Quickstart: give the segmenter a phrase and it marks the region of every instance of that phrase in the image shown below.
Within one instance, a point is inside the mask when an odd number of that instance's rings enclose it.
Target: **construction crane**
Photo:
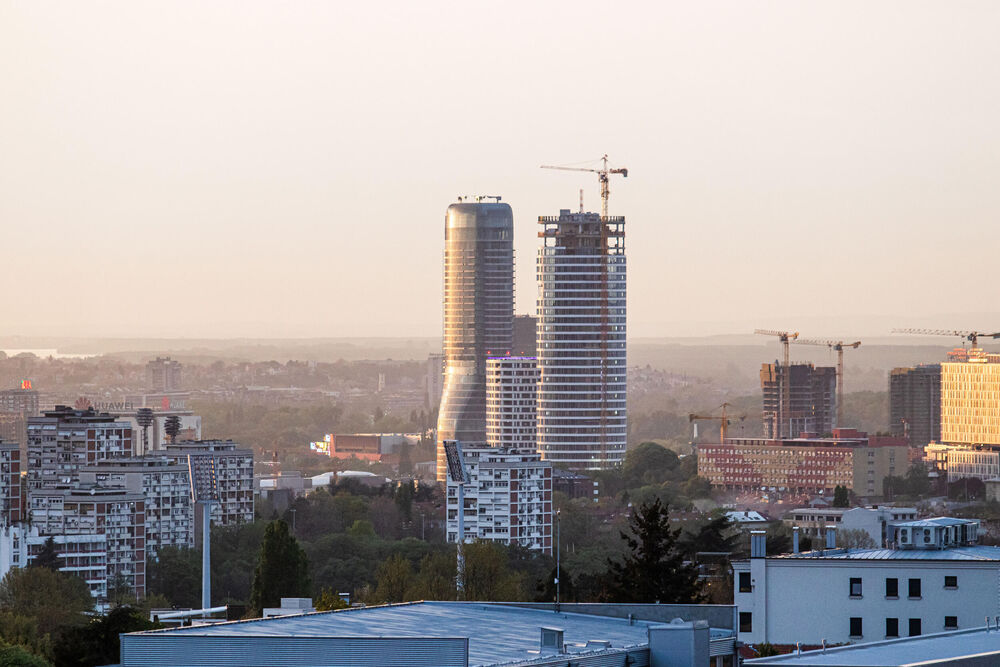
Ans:
[[[784,371],[778,375],[779,385],[779,396],[776,425],[774,436],[778,439],[782,437],[784,413],[785,406],[790,406],[790,365],[789,342],[798,338],[799,332],[792,332],[762,329],[756,329],[753,333],[761,335],[776,336],[783,345]]]
[[[927,329],[901,328],[895,328],[890,332],[903,334],[926,335],[956,336],[971,342],[973,348],[978,347],[978,338],[991,338],[995,339],[1000,338],[1000,332],[990,333],[986,333],[973,331],[955,330]]]
[[[560,166],[542,165],[541,168],[571,171],[577,171],[594,173],[598,174],[600,186],[602,203],[601,214],[605,219],[608,215],[608,203],[610,191],[609,186],[609,176],[615,174],[620,174],[624,177],[628,176],[628,168],[608,168],[608,157],[606,153],[602,158],[603,165],[601,169]],[[581,197],[581,209],[582,207],[582,195]]]
[[[704,420],[720,422],[720,440],[724,443],[727,437],[728,426],[734,421],[727,416],[727,408],[732,405],[727,402],[720,405],[722,412],[721,416],[689,414],[689,423]],[[747,418],[745,414],[738,417],[741,422]]]
[[[843,353],[845,348],[857,349],[861,344],[861,340],[848,343],[841,341],[810,339],[797,339],[793,341],[798,344],[825,346],[837,352],[838,356],[837,367],[837,417],[836,426],[839,428],[843,426],[843,407],[844,385],[843,374],[844,369],[843,360]]]

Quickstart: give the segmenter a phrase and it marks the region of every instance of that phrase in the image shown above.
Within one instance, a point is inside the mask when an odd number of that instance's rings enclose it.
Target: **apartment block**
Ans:
[[[182,365],[169,357],[158,357],[146,364],[147,386],[154,391],[161,392],[169,392],[181,390]]]
[[[466,541],[477,539],[519,544],[528,548],[548,554],[552,554],[552,468],[550,463],[542,460],[539,454],[503,448],[480,447],[476,448],[463,448],[463,458],[470,480],[464,491],[464,532]],[[458,484],[449,478],[447,485],[447,540],[453,543],[458,542]]]
[[[28,489],[33,490],[76,482],[80,468],[104,460],[134,457],[133,429],[128,422],[118,420],[110,414],[97,412],[92,409],[78,410],[64,406],[57,406],[54,410],[45,412],[42,416],[29,418],[27,425],[28,451]]]
[[[6,442],[0,439],[0,526],[9,526],[20,523],[22,516],[21,475],[20,448],[16,442]]]
[[[762,364],[760,376],[763,399],[764,438],[797,437],[802,433],[827,434],[832,432],[836,415],[836,367],[817,367],[812,364],[791,364],[789,374],[783,364]],[[789,405],[782,411],[782,424],[779,432],[777,421],[779,404],[786,376],[790,377],[788,396]]]
[[[217,525],[230,525],[253,522],[254,515],[253,452],[230,440],[201,440],[197,441],[183,441],[166,445],[166,454],[170,459],[188,467],[190,476],[194,498],[212,498],[211,519]],[[195,511],[197,523],[201,510],[199,506]]]
[[[913,367],[896,368],[891,371],[889,379],[890,430],[893,436],[907,438],[911,446],[922,447],[931,442],[939,442],[941,435],[941,364],[932,364]]]
[[[504,447],[534,452],[537,448],[537,429],[536,400],[539,372],[535,358],[523,357],[501,357],[487,359],[486,416],[487,445],[493,447]]]
[[[16,526],[0,527],[0,579],[12,568],[18,567],[22,568],[30,566],[44,546],[45,542],[51,537],[56,548],[56,552],[62,563],[60,570],[81,578],[86,582],[91,593],[97,600],[107,599],[107,556],[106,535],[96,533],[78,533],[59,535],[42,535],[37,526],[20,525]]]

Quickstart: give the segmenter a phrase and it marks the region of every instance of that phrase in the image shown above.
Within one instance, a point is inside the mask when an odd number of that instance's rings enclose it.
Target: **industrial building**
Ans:
[[[443,447],[444,440],[457,440],[470,445],[483,445],[486,441],[486,360],[490,355],[509,355],[512,343],[514,288],[513,218],[510,205],[498,202],[459,202],[448,207],[445,222],[443,350],[445,369],[445,377],[437,424],[437,479],[445,481],[447,469]]]
[[[764,531],[752,532],[750,559],[734,562],[734,598],[739,614],[739,640],[751,644],[785,644],[858,643],[977,627],[984,617],[992,617],[1000,613],[998,581],[1000,577],[1000,547],[978,546],[979,522],[975,520],[939,518],[893,524],[892,548],[864,549],[836,549],[835,530],[828,530],[826,547],[805,552],[769,556],[765,552],[766,537]]]
[[[166,445],[165,455],[170,459],[189,468],[194,497],[205,497],[210,486],[215,485],[218,499],[211,506],[211,519],[215,524],[224,526],[252,522],[254,517],[253,452],[230,440],[201,440],[197,441],[183,441]],[[195,523],[200,522],[203,505],[196,505]]]
[[[538,220],[543,243],[538,256],[537,347],[540,376],[537,399],[538,421],[538,449],[547,460],[568,465],[571,469],[602,469],[620,466],[624,459],[627,439],[626,334],[626,267],[624,217],[572,212],[564,208],[557,217],[541,216]]]
[[[27,479],[29,491],[77,482],[79,468],[102,460],[128,458],[135,455],[132,425],[128,422],[118,419],[110,414],[98,412],[92,409],[78,410],[60,405],[40,416],[28,418],[27,427],[28,451]]]
[[[491,667],[495,666],[598,667],[624,666],[675,667],[731,667],[736,664],[732,606],[724,605],[564,605],[559,613],[530,605],[475,602],[417,602],[131,633],[121,636],[121,667],[215,666],[276,667],[319,665],[330,667]]]
[[[763,415],[764,437],[770,439],[778,437],[796,437],[804,433],[823,435],[832,432],[835,425],[837,386],[837,370],[833,367],[817,367],[812,364],[790,364],[790,381],[786,390],[784,386],[786,366],[776,362],[762,364],[760,374],[763,402]],[[783,389],[787,395],[787,406],[782,412],[782,427],[779,434],[777,423],[781,398]]]
[[[495,357],[487,359],[486,422],[486,442],[489,447],[503,447],[532,452],[536,451],[537,420],[536,413],[536,397],[539,374],[536,359],[527,357]]]
[[[468,476],[464,491],[464,529],[465,542],[476,539],[519,544],[530,549],[548,554],[552,554],[552,465],[535,452],[495,447],[463,447],[461,451]],[[459,483],[449,477],[447,484],[447,541],[454,543],[459,540]]]
[[[893,436],[906,438],[912,447],[921,447],[941,439],[941,364],[930,364],[913,367],[895,368],[891,371],[889,379],[889,395],[890,429]]]
[[[882,436],[871,436],[853,429],[835,429],[830,438],[788,438],[780,440],[749,438],[727,438],[723,444],[698,444],[698,475],[707,479],[713,486],[734,491],[775,491],[799,494],[831,494],[837,486],[844,486],[860,496],[881,496],[884,477],[904,474],[909,465],[907,443],[901,439]]]

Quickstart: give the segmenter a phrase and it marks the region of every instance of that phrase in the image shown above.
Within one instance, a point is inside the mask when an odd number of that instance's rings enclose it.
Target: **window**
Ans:
[[[752,592],[751,580],[751,576],[749,572],[739,572],[739,592]]]
[[[944,624],[945,630],[952,630],[958,628],[958,623],[957,616],[945,616]]]
[[[850,617],[850,637],[862,637],[862,618],[858,617]]]
[[[908,598],[921,598],[921,580],[918,578],[912,578],[908,580]]]
[[[885,581],[885,596],[888,598],[898,598],[898,578],[887,578]]]
[[[919,636],[921,633],[921,618],[909,618],[909,636]]]
[[[886,638],[893,638],[899,636],[899,622],[898,618],[885,618],[885,634]]]
[[[957,581],[957,576],[944,576],[944,587],[948,589],[957,589],[958,586]]]
[[[739,632],[743,633],[747,633],[752,632],[752,612],[739,612]]]
[[[862,578],[850,578],[850,597],[854,598],[857,597],[859,598],[862,597]]]

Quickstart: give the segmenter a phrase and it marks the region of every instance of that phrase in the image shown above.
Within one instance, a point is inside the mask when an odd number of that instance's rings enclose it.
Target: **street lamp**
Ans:
[[[556,513],[557,531],[557,543],[556,548],[557,564],[555,576],[556,595],[555,610],[558,614],[560,610],[560,562],[561,558],[560,547],[560,532],[561,525],[560,516],[561,510],[557,509]]]

